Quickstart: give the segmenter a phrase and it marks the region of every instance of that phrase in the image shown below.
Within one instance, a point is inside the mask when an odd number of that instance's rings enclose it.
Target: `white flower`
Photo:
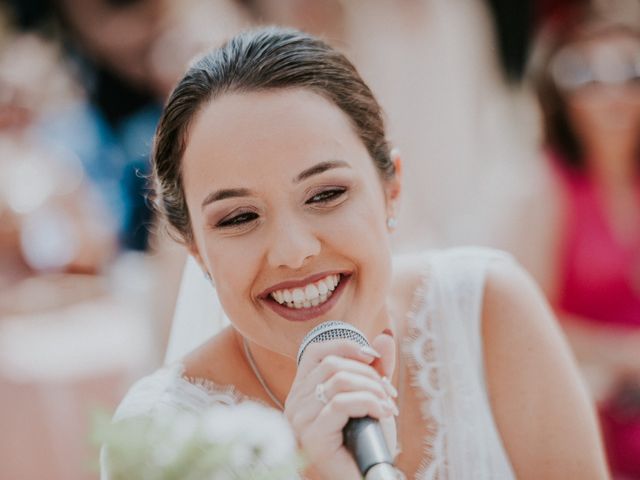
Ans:
[[[151,433],[155,436],[159,437],[154,446],[153,455],[153,463],[159,467],[168,466],[172,465],[182,454],[185,449],[189,448],[189,443],[192,442],[197,433],[199,426],[199,422],[195,414],[184,411],[180,411],[169,415],[156,416],[153,420],[153,429]],[[150,438],[149,441],[155,441]]]
[[[213,408],[204,414],[203,421],[204,435],[209,440],[216,443],[226,443],[232,445],[232,453],[233,463],[239,467],[257,463],[270,467],[282,465],[294,458],[296,450],[296,442],[292,431],[287,421],[280,412],[253,402],[245,402],[231,407],[218,406]]]
[[[105,419],[103,424],[97,424],[96,439],[106,447],[108,469],[113,480],[128,480],[132,479],[157,480],[278,480],[297,478],[297,472],[301,465],[297,452],[295,439],[288,423],[280,412],[255,403],[245,402],[232,406],[216,405],[204,411],[190,412],[174,408],[158,408],[153,415],[133,417],[112,423]]]

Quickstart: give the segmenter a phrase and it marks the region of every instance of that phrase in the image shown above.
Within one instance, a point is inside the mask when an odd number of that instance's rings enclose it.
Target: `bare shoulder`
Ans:
[[[185,369],[185,376],[192,378],[206,379],[221,385],[229,385],[237,383],[239,366],[244,366],[244,359],[239,350],[234,332],[231,327],[227,327],[183,358],[183,362]]]
[[[608,478],[604,456],[593,407],[579,375],[576,365],[554,317],[541,291],[526,272],[513,261],[498,259],[491,261],[487,269],[482,316],[482,327],[487,384],[490,401],[496,423],[518,478],[526,479],[531,478],[559,479],[570,478],[595,479]]]

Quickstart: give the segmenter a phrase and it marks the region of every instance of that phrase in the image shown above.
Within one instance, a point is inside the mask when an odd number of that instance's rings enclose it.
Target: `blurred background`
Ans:
[[[148,197],[148,160],[155,125],[165,98],[194,55],[248,26],[267,23],[293,26],[320,35],[347,53],[377,95],[386,113],[390,140],[404,155],[404,198],[394,245],[398,251],[476,244],[507,249],[532,273],[553,305],[600,412],[610,463],[617,479],[640,479],[640,0],[3,0],[0,4],[0,478],[9,480],[52,479],[95,479],[96,453],[88,443],[90,412],[99,407],[112,410],[134,380],[162,364],[185,256],[153,216]]]

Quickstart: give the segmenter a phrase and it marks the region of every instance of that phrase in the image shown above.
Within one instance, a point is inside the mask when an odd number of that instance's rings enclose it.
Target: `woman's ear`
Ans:
[[[397,213],[398,204],[400,197],[402,186],[402,176],[403,170],[402,160],[399,149],[393,148],[390,153],[391,160],[394,166],[395,174],[393,178],[387,180],[385,187],[385,191],[387,207],[387,213],[389,217],[395,217]]]

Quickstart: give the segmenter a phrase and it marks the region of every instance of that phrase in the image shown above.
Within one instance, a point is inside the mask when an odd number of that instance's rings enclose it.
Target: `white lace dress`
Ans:
[[[405,357],[412,365],[412,387],[420,390],[423,416],[432,427],[428,429],[428,437],[423,439],[425,450],[422,466],[415,475],[415,479],[454,480],[511,479],[515,478],[492,415],[487,394],[484,372],[481,331],[481,314],[486,267],[492,260],[509,258],[505,254],[487,249],[473,248],[459,248],[449,250],[428,252],[420,256],[420,262],[424,264],[422,280],[414,297],[415,301],[409,317],[411,335],[404,339],[403,350]],[[138,381],[123,399],[114,416],[115,420],[140,415],[153,415],[165,409],[200,410],[217,403],[230,405],[243,400],[232,387],[216,385],[206,379],[184,379],[184,367],[180,362],[175,362]],[[102,461],[102,480],[108,480],[108,465]]]

